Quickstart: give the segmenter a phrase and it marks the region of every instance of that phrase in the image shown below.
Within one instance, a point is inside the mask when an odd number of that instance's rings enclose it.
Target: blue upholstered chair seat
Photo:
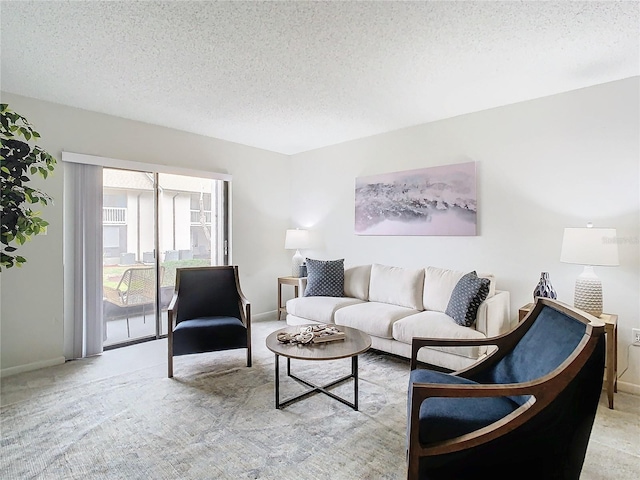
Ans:
[[[211,316],[182,321],[176,325],[173,334],[173,356],[223,350],[233,348],[247,348],[247,329],[239,319],[225,316]]]
[[[419,413],[419,420],[420,442],[424,444],[445,440],[469,433],[486,426],[506,416],[518,408],[518,404],[506,397],[488,397],[468,398],[446,397],[432,397],[422,403]],[[476,382],[460,377],[435,371],[418,369],[411,371],[409,385],[409,397],[414,383],[425,383],[459,385],[477,385]]]

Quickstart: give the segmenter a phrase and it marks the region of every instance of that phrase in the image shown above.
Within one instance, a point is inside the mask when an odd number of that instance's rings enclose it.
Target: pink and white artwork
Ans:
[[[359,235],[428,236],[476,236],[477,211],[476,194],[476,161],[457,164],[433,167],[356,178],[355,195],[355,233]]]

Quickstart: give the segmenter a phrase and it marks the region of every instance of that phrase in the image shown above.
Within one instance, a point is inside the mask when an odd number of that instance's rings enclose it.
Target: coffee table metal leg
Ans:
[[[352,358],[352,375],[354,379],[354,405],[353,407],[357,412],[358,408],[358,355],[354,355]]]
[[[279,397],[279,355],[275,353],[275,408],[278,409],[280,408]]]
[[[275,374],[276,408],[281,409],[293,403],[301,400],[316,393],[322,393],[358,411],[358,355],[352,357],[352,363],[351,374],[333,381],[323,386],[319,386],[298,377],[290,372],[290,358],[287,356],[287,376],[310,388],[308,391],[296,396],[280,402],[279,397],[279,355],[276,354],[275,365]],[[327,390],[350,379],[354,379],[354,401],[353,403]]]

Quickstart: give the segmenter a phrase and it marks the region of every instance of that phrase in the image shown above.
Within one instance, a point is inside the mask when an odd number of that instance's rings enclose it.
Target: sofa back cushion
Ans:
[[[412,269],[373,264],[371,270],[371,276],[369,290],[369,301],[387,303],[402,306],[416,310],[423,310],[422,298],[424,278],[424,269]]]
[[[365,301],[367,301],[369,296],[369,289],[372,265],[362,265],[345,268],[344,277],[344,296],[355,298]]]
[[[464,276],[465,272],[452,270],[429,266],[425,270],[425,275],[423,295],[423,305],[425,310],[436,311],[444,313],[448,305],[452,293],[459,280]]]
[[[448,306],[451,295],[454,289],[462,277],[468,272],[445,269],[430,266],[425,269],[425,273],[423,297],[423,305],[425,310],[429,310],[441,312],[445,312]],[[495,279],[492,274],[480,273],[477,277],[490,279],[489,292],[486,298],[492,297],[495,293]]]

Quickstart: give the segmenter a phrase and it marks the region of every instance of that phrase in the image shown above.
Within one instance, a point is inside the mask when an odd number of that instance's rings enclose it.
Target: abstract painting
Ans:
[[[379,235],[410,236],[414,235],[463,236],[476,236],[477,207],[476,198],[476,161],[457,164],[425,168],[356,178],[355,195],[355,233],[359,235]]]

